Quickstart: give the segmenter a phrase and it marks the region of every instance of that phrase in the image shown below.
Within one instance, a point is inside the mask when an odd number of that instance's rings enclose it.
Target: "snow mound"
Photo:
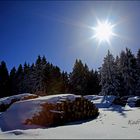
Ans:
[[[128,98],[127,102],[135,102],[140,99],[140,96],[136,96]]]
[[[107,96],[103,96],[93,95],[88,95],[83,97],[85,98],[92,102],[97,106],[95,107],[102,108],[107,108],[111,106],[113,101],[115,100],[116,96],[111,95]]]
[[[140,100],[140,96],[133,96],[135,97],[131,97],[127,99],[127,104],[131,107],[135,107],[138,100]]]

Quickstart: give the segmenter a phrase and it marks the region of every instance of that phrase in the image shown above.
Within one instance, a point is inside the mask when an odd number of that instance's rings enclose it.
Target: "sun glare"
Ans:
[[[110,41],[111,37],[115,35],[115,33],[113,33],[113,31],[114,25],[109,22],[106,20],[107,21],[103,22],[98,21],[98,25],[95,27],[93,29],[95,33],[94,34],[94,38],[95,38],[100,42],[98,43],[104,42],[108,42],[106,43],[110,44]]]

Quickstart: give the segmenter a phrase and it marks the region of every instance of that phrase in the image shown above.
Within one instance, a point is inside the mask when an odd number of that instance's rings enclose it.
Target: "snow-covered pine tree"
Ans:
[[[124,91],[125,93],[124,87],[124,83],[123,79],[122,74],[120,71],[120,60],[119,56],[116,56],[115,62],[116,68],[116,78],[118,81],[118,87],[117,91],[118,91],[120,97],[123,96],[124,96]]]
[[[47,62],[46,61],[46,57],[45,59],[44,55],[42,59],[40,55],[39,55],[36,61],[34,66],[32,68],[31,77],[32,79],[31,80],[33,85],[32,89],[33,87],[33,91],[32,92],[37,94],[41,94],[46,92],[46,86],[43,79],[43,72],[45,68]]]
[[[31,68],[30,70],[30,65],[25,62],[24,64],[23,71],[24,76],[23,81],[23,85],[24,85],[23,89],[23,93],[31,93],[32,92],[32,88],[30,82],[31,82],[30,78],[30,74]]]
[[[34,91],[34,81],[36,80],[35,75],[35,65],[36,64],[32,63],[29,69],[29,74],[27,79],[28,87],[30,91],[30,93],[34,93],[35,89]],[[28,78],[29,78],[29,79],[28,80]]]
[[[124,95],[133,95],[135,94],[136,82],[137,73],[136,72],[136,59],[135,57],[130,50],[131,49],[126,48],[126,51],[122,51],[120,55],[120,59],[119,70],[120,70],[124,85]]]
[[[104,59],[104,64],[103,62],[102,67],[100,71],[101,73],[101,79],[100,83],[102,87],[102,89],[101,94],[104,95],[119,95],[118,90],[119,82],[118,84],[117,74],[117,70],[114,57],[113,56],[110,52],[109,50],[108,53]]]

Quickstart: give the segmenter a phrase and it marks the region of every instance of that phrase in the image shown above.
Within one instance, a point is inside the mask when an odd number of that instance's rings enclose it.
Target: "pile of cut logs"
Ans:
[[[21,101],[31,99],[37,98],[38,96],[34,94],[30,95],[29,95],[19,98],[18,99],[15,95],[15,98],[13,95],[13,99],[10,99],[12,100],[8,103],[6,103],[0,102],[0,112],[4,112],[5,111],[14,103],[18,101]]]
[[[76,97],[74,101],[68,100],[70,99],[61,100],[55,104],[45,103],[42,104],[42,111],[41,111],[36,115],[30,119],[27,119],[24,124],[33,125],[31,124],[44,126],[48,127],[53,126],[62,125],[69,122],[78,121],[95,118],[96,117],[99,115],[98,109],[93,103],[82,97]]]

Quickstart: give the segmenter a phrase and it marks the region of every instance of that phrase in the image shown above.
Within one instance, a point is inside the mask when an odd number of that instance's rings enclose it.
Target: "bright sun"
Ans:
[[[104,22],[100,22],[98,19],[98,25],[92,29],[95,31],[94,38],[95,38],[99,41],[99,45],[101,42],[108,42],[106,43],[110,44],[110,41],[111,37],[115,35],[115,33],[113,33],[113,31],[114,25],[113,25],[109,22],[107,20]]]

